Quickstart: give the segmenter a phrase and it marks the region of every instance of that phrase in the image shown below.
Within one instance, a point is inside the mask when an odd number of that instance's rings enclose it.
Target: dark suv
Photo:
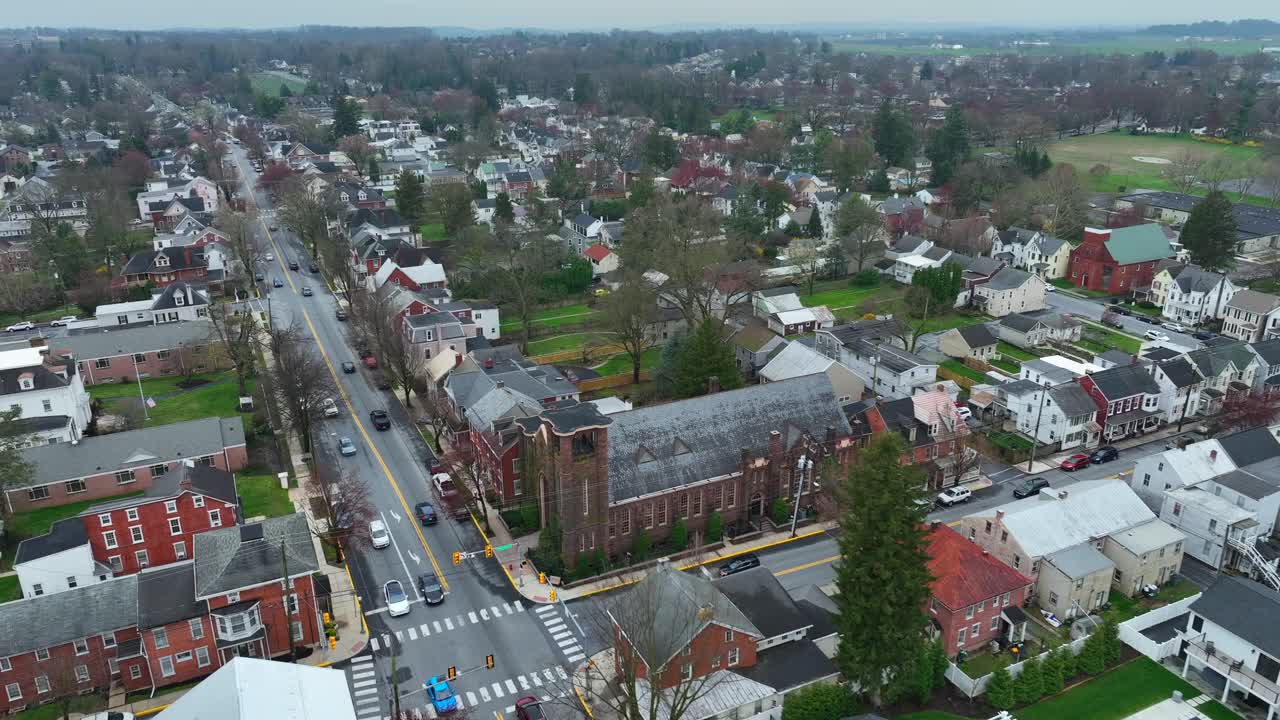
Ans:
[[[419,520],[424,525],[432,525],[438,523],[438,517],[434,506],[428,502],[422,502],[415,505],[415,513]]]
[[[1099,464],[1111,461],[1118,458],[1118,451],[1115,447],[1105,446],[1097,449],[1091,454],[1090,459],[1093,464]]]
[[[391,426],[389,415],[386,410],[374,410],[370,412],[370,418],[376,430],[389,430]]]
[[[418,586],[425,602],[430,605],[442,604],[445,595],[444,591],[437,577],[434,573],[427,573],[419,576],[418,581]]]
[[[720,575],[723,577],[761,566],[757,556],[752,553],[748,553],[733,559],[720,566]]]
[[[1030,497],[1037,494],[1043,489],[1049,487],[1048,482],[1041,478],[1029,478],[1015,487],[1013,494],[1015,498],[1023,498]]]

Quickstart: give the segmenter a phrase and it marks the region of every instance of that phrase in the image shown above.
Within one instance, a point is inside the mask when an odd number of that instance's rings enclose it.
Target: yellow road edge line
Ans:
[[[166,704],[143,710],[134,713],[134,717],[142,717],[156,714],[170,707],[170,704]]]
[[[302,315],[335,382],[336,387],[361,435],[389,481],[408,518],[415,518],[398,484],[375,445],[355,410],[329,355],[325,350],[322,343],[305,307],[301,307]],[[416,520],[412,525],[445,591],[449,591],[449,584]],[[285,269],[282,253],[265,221],[260,219],[269,241],[277,253],[277,262]],[[292,279],[286,273],[285,277],[292,289],[296,289]],[[253,199],[256,208],[257,204],[256,196]]]
[[[352,587],[353,595],[355,597],[357,612],[360,618],[364,634],[369,635],[367,620],[362,609],[362,602],[358,594],[355,590],[354,581],[350,569],[350,564],[346,560],[346,549],[342,548],[344,558],[343,566]],[[341,549],[341,543],[339,540],[339,546]]]
[[[836,555],[796,566],[772,573],[776,576],[781,576],[815,567],[819,565],[828,564],[840,559],[840,555]]]
[[[486,546],[491,545],[490,539],[478,522],[474,513],[469,510],[468,513],[478,531],[482,537]],[[514,588],[519,592],[520,588],[504,563],[498,560],[498,564]],[[495,551],[495,559],[497,559]]]

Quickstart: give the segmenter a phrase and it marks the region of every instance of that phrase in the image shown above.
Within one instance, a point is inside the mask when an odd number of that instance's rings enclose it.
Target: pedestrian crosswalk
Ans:
[[[380,720],[384,717],[381,696],[378,689],[377,675],[371,654],[363,654],[352,658],[347,669],[348,679],[357,720]]]
[[[525,611],[525,606],[520,600],[493,606],[477,611],[468,611],[464,614],[450,615],[422,622],[404,629],[381,633],[370,637],[369,646],[374,652],[389,651],[393,645],[416,641],[471,625],[496,620]]]
[[[511,705],[507,710],[507,716],[513,712],[514,702],[521,697],[532,696],[547,700],[553,697],[562,697],[567,691],[569,675],[561,666],[553,666],[544,669],[493,682],[483,684],[473,689],[464,689],[460,687],[455,690],[460,707],[473,707],[501,700]],[[459,686],[465,685],[465,681],[459,680]]]
[[[577,663],[587,658],[580,639],[575,636],[563,605],[550,604],[536,606],[535,612],[539,620],[551,635],[553,641],[569,663]]]

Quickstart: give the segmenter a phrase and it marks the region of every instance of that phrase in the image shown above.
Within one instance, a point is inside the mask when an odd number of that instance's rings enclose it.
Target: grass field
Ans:
[[[0,314],[0,329],[24,320],[28,320],[34,323],[43,323],[55,320],[66,315],[80,315],[84,312],[76,305],[66,305],[50,309],[34,312],[23,317],[15,314]]]
[[[1038,356],[1016,347],[1004,341],[999,341],[997,345],[997,352],[1004,356],[1023,362],[1036,359]]]
[[[10,576],[0,577],[0,603],[3,603],[21,599],[22,595],[18,578],[15,574]]]
[[[558,335],[531,341],[528,346],[528,355],[533,356],[543,355],[581,348],[593,340],[601,340],[602,336],[595,333],[569,333],[571,334]]]
[[[1064,718],[1075,720],[1119,720],[1169,697],[1173,690],[1181,690],[1185,699],[1190,699],[1201,694],[1199,690],[1153,661],[1144,656],[1061,694],[1014,712],[1018,720],[1060,720]]]
[[[126,397],[133,398],[138,397],[138,384],[134,382],[106,384],[90,386],[88,390],[92,398],[104,400]],[[172,376],[147,379],[142,382],[143,392],[148,397],[171,394],[179,391],[178,384],[184,378],[180,376]],[[198,374],[194,378],[203,379],[211,382],[230,376],[225,373]]]
[[[420,230],[423,243],[429,243],[443,241],[445,238],[445,231],[442,223],[430,223],[421,225]]]
[[[547,327],[557,327],[561,325],[589,322],[591,317],[599,313],[585,304],[569,305],[547,308],[534,312],[531,323],[536,326]],[[501,329],[504,334],[518,332],[521,326],[519,318],[513,318],[508,314],[509,319],[501,324]]]
[[[144,426],[155,426],[211,417],[230,417],[238,413],[239,390],[231,372],[200,376],[212,382],[187,390],[179,388],[180,377],[155,378],[143,381],[143,395],[156,401],[156,406],[148,409],[149,420],[144,421]],[[97,386],[90,389],[92,397],[103,400],[106,414],[125,413],[129,404],[138,401],[137,382]],[[240,413],[248,425],[253,413]],[[248,393],[252,394],[255,382],[250,379]]]
[[[1093,190],[1101,192],[1131,192],[1137,189],[1174,190],[1174,184],[1164,177],[1164,171],[1170,166],[1135,160],[1135,157],[1161,158],[1173,161],[1188,151],[1203,159],[1222,158],[1241,164],[1257,155],[1259,149],[1197,141],[1185,136],[1135,136],[1123,131],[1061,139],[1049,144],[1047,150],[1053,162],[1071,164],[1085,177]],[[1104,176],[1088,175],[1089,169],[1099,164],[1107,166],[1111,172]]]
[[[984,374],[965,365],[960,361],[952,359],[948,359],[939,365],[959,375],[973,380],[976,382],[985,382],[990,379]]]
[[[610,357],[607,361],[593,369],[603,377],[631,372],[632,368],[630,355],[622,353]],[[641,358],[641,370],[652,369],[657,366],[662,351],[662,347],[655,347],[645,351]]]
[[[26,538],[47,534],[52,524],[60,520],[75,516],[92,506],[104,502],[102,498],[57,506],[45,507],[30,511],[13,514],[8,522],[7,531],[17,537]],[[111,498],[113,500],[140,495],[140,492],[122,494]]]
[[[799,296],[802,304],[806,307],[824,305],[833,310],[848,307],[860,305],[869,298],[875,296],[878,301],[882,296],[896,295],[897,288],[891,286],[866,288],[849,286],[847,281],[841,281],[825,289],[819,285],[815,285],[815,293],[811,295],[806,295],[802,286]]]
[[[288,86],[290,92],[296,95],[303,93],[307,84],[307,79],[285,73],[274,71],[272,72],[262,72],[250,74],[250,82],[255,92],[271,95],[278,94],[282,85]]]
[[[295,510],[293,504],[289,499],[287,490],[281,488],[278,479],[272,475],[241,475],[236,477],[236,487],[241,500],[243,512],[246,518],[259,516],[274,517],[292,514]]]

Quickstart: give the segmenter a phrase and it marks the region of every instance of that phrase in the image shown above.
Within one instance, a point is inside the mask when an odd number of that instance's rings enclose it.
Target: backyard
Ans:
[[[985,382],[989,380],[986,375],[965,365],[959,360],[949,359],[941,362],[940,367],[945,368],[961,376],[966,377],[977,382]]]
[[[427,243],[439,242],[445,240],[445,231],[443,223],[427,223],[420,226],[420,231],[422,242]]]
[[[52,525],[59,520],[76,516],[93,505],[101,504],[105,500],[101,498],[56,506],[43,507],[26,512],[14,513],[9,519],[7,525],[7,536],[20,539],[46,534]],[[141,495],[142,491],[110,497],[114,500]]]
[[[1200,691],[1168,670],[1146,657],[1141,657],[1060,694],[1016,711],[1015,716],[1020,720],[1059,720],[1066,717],[1075,720],[1121,720],[1138,711],[1170,697],[1174,690],[1180,690],[1187,699],[1201,695]]]
[[[288,495],[288,491],[280,487],[279,480],[274,474],[241,474],[236,477],[236,485],[240,500],[244,517],[249,518],[261,516],[270,517],[277,517],[294,513],[295,509]]]
[[[179,376],[149,379],[142,382],[142,396],[154,401],[156,406],[147,409],[148,419],[142,421],[149,427],[211,417],[230,417],[238,412],[239,394],[233,373],[226,372],[195,376],[191,379],[196,385],[183,388],[185,379]],[[140,402],[137,382],[92,386],[89,391],[93,399],[102,401],[104,414],[125,415],[135,413]],[[249,425],[253,414],[249,413],[239,413]],[[255,382],[250,380],[248,394],[252,396]]]
[[[815,283],[813,295],[806,294],[806,288],[801,285],[799,296],[802,304],[806,307],[824,305],[833,310],[838,308],[857,307],[873,296],[879,302],[898,295],[900,286],[893,285],[866,287],[851,286],[848,280],[839,280]]]
[[[578,332],[551,336],[530,341],[528,345],[528,355],[533,357],[582,348],[593,341],[603,341],[604,336],[596,333]]]
[[[8,576],[0,577],[0,603],[21,599],[22,596],[19,582],[16,575],[10,575]]]
[[[600,376],[604,377],[626,373],[630,373],[632,369],[631,356],[625,353],[620,353],[611,357],[604,363],[593,368]],[[645,351],[641,357],[641,370],[650,370],[656,367],[661,356],[662,347],[654,347]]]
[[[540,309],[532,314],[531,325],[541,328],[557,327],[563,325],[588,323],[599,313],[584,303]],[[518,317],[513,317],[513,313],[506,313],[507,320],[501,323],[501,330],[504,335],[518,333],[521,327],[521,323]]]

